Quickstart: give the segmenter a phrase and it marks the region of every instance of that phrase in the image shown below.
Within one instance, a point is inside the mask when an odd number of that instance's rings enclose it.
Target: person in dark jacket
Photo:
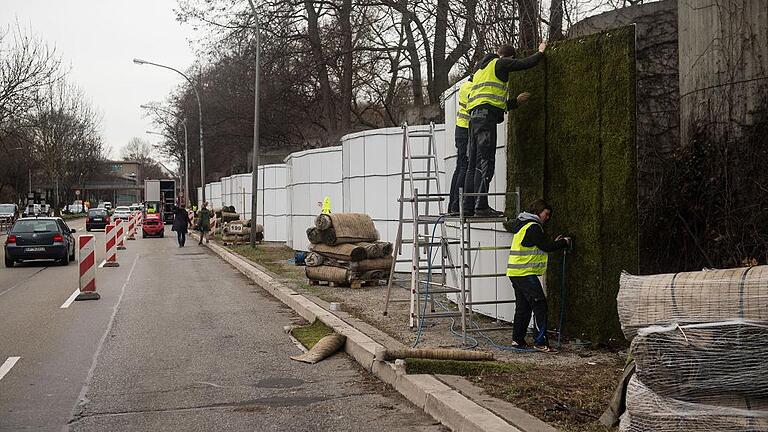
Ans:
[[[175,231],[177,234],[177,238],[179,247],[184,247],[187,233],[189,226],[191,222],[188,214],[185,209],[180,207],[176,207],[174,213],[174,219],[172,227],[172,231]]]
[[[508,260],[507,274],[513,286],[515,294],[515,311],[513,325],[513,342],[520,348],[527,347],[525,337],[532,313],[534,320],[534,348],[546,352],[550,351],[547,340],[547,321],[548,305],[539,277],[546,275],[548,254],[570,246],[571,241],[569,237],[558,236],[553,242],[544,235],[543,226],[551,216],[552,207],[541,198],[530,205],[527,212],[522,212],[512,224],[513,237]]]
[[[510,72],[529,69],[537,65],[544,57],[546,42],[541,42],[537,53],[524,59],[515,59],[515,49],[508,44],[499,48],[496,54],[489,54],[484,57],[472,77],[473,86],[468,99],[467,108],[470,114],[468,150],[468,164],[463,188],[465,193],[488,193],[489,185],[494,176],[497,133],[497,124],[503,122],[505,112],[516,108],[518,104],[527,100],[530,94],[524,93],[513,99],[507,99],[508,90],[507,83]],[[464,196],[464,211],[466,216],[491,217],[503,217],[504,213],[491,208],[488,202],[488,196]]]
[[[210,224],[214,214],[211,210],[208,209],[208,202],[203,202],[202,207],[198,213],[199,220],[197,225],[197,229],[200,233],[200,239],[198,244],[202,245],[204,239],[208,243],[208,233],[210,232],[211,226]]]

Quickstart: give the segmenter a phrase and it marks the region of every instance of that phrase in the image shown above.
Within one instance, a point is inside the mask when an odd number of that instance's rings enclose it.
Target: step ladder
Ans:
[[[428,131],[413,130],[406,124],[402,125],[403,133],[401,177],[398,226],[394,249],[395,255],[390,271],[383,314],[387,316],[395,274],[395,268],[398,263],[411,262],[409,327],[412,329],[426,318],[458,317],[464,314],[463,299],[459,288],[448,285],[448,275],[457,281],[457,268],[448,245],[458,244],[459,239],[451,239],[446,235],[444,202],[450,196],[441,192],[436,146],[434,123],[430,123]],[[435,312],[433,294],[457,294],[460,305],[457,311]],[[426,154],[413,154],[412,138],[427,138]],[[412,245],[412,255],[410,259],[403,257],[403,245]],[[432,256],[436,253],[440,253],[440,264],[432,264]],[[411,225],[410,238],[404,238],[407,223]],[[406,206],[411,207],[411,217],[406,217]],[[436,232],[438,225],[441,231]],[[431,303],[428,309],[426,302]]]

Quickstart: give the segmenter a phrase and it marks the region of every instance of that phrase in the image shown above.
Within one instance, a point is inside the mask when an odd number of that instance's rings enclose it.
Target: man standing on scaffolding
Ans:
[[[507,275],[512,283],[515,294],[515,311],[513,325],[513,343],[520,348],[527,348],[525,337],[532,313],[534,320],[534,348],[544,352],[551,352],[547,340],[547,321],[548,305],[539,277],[546,274],[548,259],[548,253],[557,251],[570,246],[571,241],[569,237],[558,236],[553,242],[544,236],[543,226],[551,216],[552,207],[542,199],[538,199],[530,205],[527,212],[522,212],[512,224],[513,237],[508,260]]]
[[[510,101],[507,100],[508,89],[507,84],[509,73],[534,67],[543,59],[547,42],[541,42],[537,53],[522,60],[514,59],[515,51],[511,45],[500,46],[496,54],[488,54],[481,62],[478,69],[472,77],[473,84],[468,98],[467,109],[470,114],[469,130],[470,136],[468,147],[468,163],[464,185],[464,193],[487,193],[491,181],[494,175],[496,143],[497,139],[496,125],[504,121],[504,112],[529,98],[527,92]],[[493,209],[489,206],[487,196],[465,196],[464,201],[464,216],[493,217],[503,217],[504,213]]]

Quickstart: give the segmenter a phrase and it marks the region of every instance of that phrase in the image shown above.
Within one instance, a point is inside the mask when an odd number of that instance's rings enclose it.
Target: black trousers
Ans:
[[[455,131],[455,144],[457,151],[456,168],[453,174],[450,187],[450,196],[448,208],[448,213],[459,212],[459,189],[464,187],[468,161],[467,152],[469,137],[469,129],[456,126]]]
[[[537,345],[547,345],[547,319],[548,307],[546,298],[544,294],[542,286],[537,276],[522,276],[520,277],[509,277],[514,289],[515,295],[515,312],[513,324],[513,340],[521,345],[525,345],[525,337],[532,313],[534,320],[534,343]]]
[[[178,231],[177,232],[177,238],[179,246],[183,247],[185,244],[186,236],[186,232]]]
[[[490,109],[479,107],[472,110],[470,117],[470,137],[468,145],[468,164],[464,187],[464,193],[487,193],[491,181],[494,175],[495,167],[495,154],[497,138],[497,116]],[[489,207],[487,195],[479,197],[465,197],[464,202],[465,210],[471,212],[477,209],[485,209]]]

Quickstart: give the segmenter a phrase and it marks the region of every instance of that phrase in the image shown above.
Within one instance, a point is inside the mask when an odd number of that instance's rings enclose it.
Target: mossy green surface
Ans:
[[[523,89],[542,97],[533,98],[511,116],[508,144],[508,188],[521,187],[523,206],[541,196],[554,206],[554,214],[546,228],[548,235],[565,234],[575,238],[576,250],[567,256],[565,334],[601,343],[622,338],[616,308],[619,276],[622,270],[634,271],[638,268],[635,156],[635,132],[634,27],[628,27],[581,38],[559,42],[547,51],[544,64],[527,71],[510,74],[511,94]],[[547,280],[551,327],[558,327],[563,254],[551,254]]]
[[[319,340],[328,335],[334,333],[333,329],[327,326],[319,320],[316,319],[311,325],[296,327],[291,330],[291,333],[303,346],[310,350]]]
[[[492,361],[468,361],[446,360],[418,359],[406,359],[406,372],[409,374],[439,374],[465,376],[480,376],[489,374],[512,373],[523,372],[530,369],[530,365],[519,363]]]

